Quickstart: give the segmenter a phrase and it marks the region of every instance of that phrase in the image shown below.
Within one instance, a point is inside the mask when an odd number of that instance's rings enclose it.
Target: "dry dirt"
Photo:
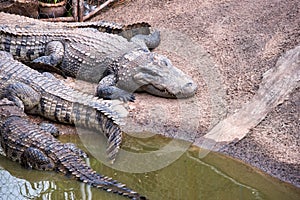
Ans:
[[[261,82],[263,73],[274,66],[277,60],[283,53],[299,44],[300,40],[300,2],[296,0],[281,1],[275,0],[260,0],[244,1],[230,0],[214,1],[210,0],[198,1],[189,0],[185,1],[175,0],[125,0],[101,13],[91,20],[106,20],[126,24],[144,21],[150,23],[152,27],[162,31],[162,45],[154,51],[167,55],[172,61],[174,65],[193,77],[200,87],[194,98],[182,100],[172,100],[155,97],[145,94],[138,94],[136,102],[128,105],[130,112],[129,121],[125,129],[132,132],[148,131],[168,136],[174,136],[192,141],[208,132],[217,122],[234,113],[252,98],[258,89]],[[268,114],[262,122],[252,129],[244,139],[225,148],[222,152],[240,159],[280,179],[300,186],[299,130],[300,96],[299,89],[296,89],[285,102],[279,105]]]
[[[193,142],[205,134],[218,122],[234,113],[252,99],[259,87],[264,73],[273,67],[280,56],[300,43],[300,2],[296,0],[281,1],[277,0],[255,0],[249,1],[227,0],[216,1],[208,0],[199,1],[187,0],[123,0],[96,16],[92,20],[106,20],[126,24],[138,22],[149,22],[152,27],[161,31],[162,44],[154,51],[167,55],[174,65],[190,75],[197,83],[199,87],[195,97],[181,100],[165,99],[145,94],[137,94],[135,102],[126,105],[129,111],[129,117],[124,130],[128,132],[150,132],[183,139]],[[245,138],[221,150],[224,153],[240,159],[282,180],[300,187],[300,133],[300,124],[299,120],[300,106],[300,92],[298,88],[281,104],[271,111],[257,126],[252,128]],[[72,134],[75,130],[70,126],[58,125],[65,134]],[[67,83],[74,87],[80,87],[81,83],[68,78]]]

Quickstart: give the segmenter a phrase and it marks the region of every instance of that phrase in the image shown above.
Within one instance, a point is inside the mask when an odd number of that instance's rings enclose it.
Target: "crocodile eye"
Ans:
[[[142,48],[138,50],[141,50],[139,51],[145,52],[149,52],[149,50]]]
[[[166,66],[168,66],[168,62],[166,60],[162,60],[161,63],[161,65]]]

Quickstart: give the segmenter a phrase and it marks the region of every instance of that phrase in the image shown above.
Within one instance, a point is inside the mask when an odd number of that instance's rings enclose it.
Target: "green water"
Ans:
[[[300,189],[281,182],[277,180],[235,160],[216,153],[210,153],[202,159],[199,158],[199,149],[195,148],[189,148],[180,158],[161,169],[145,173],[126,173],[112,169],[102,164],[98,160],[91,156],[89,160],[91,167],[100,173],[113,177],[133,189],[153,200],[168,199],[180,200],[183,199],[197,199],[214,200],[218,199],[227,200],[233,200],[237,199],[241,200],[254,199],[287,200],[300,199]],[[54,172],[44,172],[32,170],[27,170],[15,163],[8,160],[4,157],[0,155],[0,199],[55,199],[59,200],[64,199],[97,199],[110,200],[127,199],[120,196],[108,193],[98,189],[93,188],[69,178],[58,174]],[[148,142],[144,141],[134,149],[139,149],[143,144],[153,149],[158,148],[154,144],[163,139],[156,138]],[[60,139],[67,142],[80,143],[78,138],[72,136],[68,136]]]

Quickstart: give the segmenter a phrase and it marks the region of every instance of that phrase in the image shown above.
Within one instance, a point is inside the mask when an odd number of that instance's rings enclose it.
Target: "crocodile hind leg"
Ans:
[[[58,129],[55,125],[50,123],[43,122],[39,124],[39,128],[42,130],[43,130],[51,134],[52,136],[57,137],[60,135],[60,131]]]
[[[61,134],[60,133],[58,129],[55,125],[50,123],[43,122],[39,124],[39,128],[42,130],[47,132],[51,134],[52,136],[57,137]],[[77,148],[75,144],[71,143],[66,143],[65,142],[64,147],[68,149],[80,157],[85,158],[89,157],[88,156],[85,152],[78,148]]]
[[[29,110],[33,109],[36,105],[38,105],[41,98],[41,94],[29,86],[23,83],[18,82],[14,82],[16,83],[10,84],[5,88],[5,97],[12,101],[19,107],[23,110]]]
[[[63,43],[59,41],[51,41],[46,45],[45,52],[45,56],[42,56],[37,58],[30,63],[35,69],[39,69],[61,73],[64,75],[60,69],[59,70],[58,65],[62,63],[64,56],[64,52],[65,52]]]
[[[106,99],[119,99],[126,102],[129,101],[133,102],[135,99],[134,95],[131,93],[127,91],[121,89],[115,86],[117,79],[115,75],[114,74],[110,74],[106,76],[99,82],[99,83],[96,90],[96,96]]]
[[[55,165],[51,159],[41,151],[40,150],[33,147],[30,147],[26,149],[21,156],[21,164],[24,166],[28,168],[40,170],[53,170],[55,166]]]
[[[64,146],[70,150],[78,156],[83,158],[87,158],[88,156],[84,151],[76,147],[76,145],[72,143],[65,143]]]

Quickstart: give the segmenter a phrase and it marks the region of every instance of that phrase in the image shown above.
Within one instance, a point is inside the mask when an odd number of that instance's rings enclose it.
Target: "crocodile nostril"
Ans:
[[[193,82],[190,82],[186,84],[186,87],[190,87],[193,86]]]
[[[185,92],[190,94],[191,95],[192,95],[197,91],[198,87],[196,83],[192,81],[190,82],[189,82],[185,84],[185,89],[184,87]]]

